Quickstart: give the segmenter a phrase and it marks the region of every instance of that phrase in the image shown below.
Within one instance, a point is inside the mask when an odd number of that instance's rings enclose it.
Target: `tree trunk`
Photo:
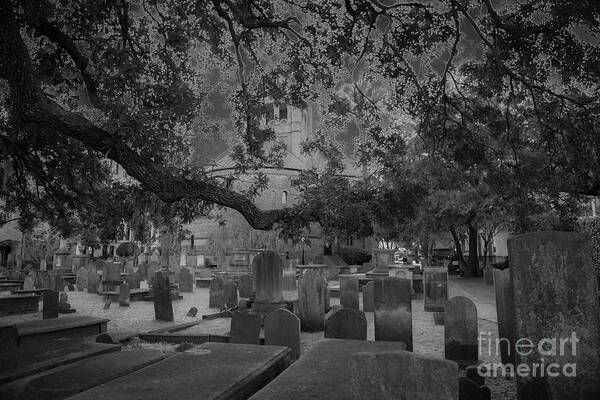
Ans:
[[[466,225],[468,226],[469,249],[469,253],[467,265],[467,269],[465,271],[465,277],[471,277],[478,276],[479,269],[478,252],[478,232],[476,227],[470,223]]]
[[[461,243],[460,244],[460,239],[454,226],[451,226],[450,229],[449,229],[455,244],[456,250],[456,254],[458,258],[459,264],[462,270],[466,272],[467,266],[464,257],[464,256]]]

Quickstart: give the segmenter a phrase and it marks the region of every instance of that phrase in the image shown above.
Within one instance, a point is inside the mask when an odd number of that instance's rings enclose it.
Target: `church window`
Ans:
[[[287,191],[283,191],[281,196],[281,200],[282,204],[287,204],[288,196],[288,195]]]

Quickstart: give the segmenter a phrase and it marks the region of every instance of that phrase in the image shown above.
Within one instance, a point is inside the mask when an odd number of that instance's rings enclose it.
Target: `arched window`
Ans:
[[[281,195],[281,200],[282,204],[287,204],[288,196],[288,195],[287,191],[283,191]]]

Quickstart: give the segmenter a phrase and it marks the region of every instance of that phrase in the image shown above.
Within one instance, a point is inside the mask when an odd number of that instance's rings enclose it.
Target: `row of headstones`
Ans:
[[[31,271],[23,278],[23,290],[48,289],[59,291],[63,291],[64,289],[68,285],[63,276],[62,272],[58,271],[43,271],[39,272]]]

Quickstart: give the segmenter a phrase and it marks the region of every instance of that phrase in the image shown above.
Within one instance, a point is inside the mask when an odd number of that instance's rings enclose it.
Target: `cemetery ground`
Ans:
[[[181,293],[184,299],[173,301],[174,322],[170,322],[155,320],[153,303],[148,301],[133,301],[128,308],[120,306],[114,301],[108,309],[104,309],[103,296],[77,291],[68,292],[70,306],[77,310],[76,314],[68,315],[60,314],[59,319],[73,318],[72,315],[83,315],[109,319],[106,332],[117,337],[148,332],[179,324],[194,322],[200,322],[184,330],[185,334],[207,334],[228,335],[230,328],[231,318],[223,318],[202,321],[202,316],[215,313],[220,310],[209,308],[209,288],[195,288],[193,293]],[[483,279],[465,279],[455,276],[449,276],[449,297],[462,296],[470,298],[477,307],[479,332],[490,332],[494,339],[498,334],[498,329],[495,303],[494,286],[485,284]],[[413,334],[414,352],[444,359],[444,326],[434,324],[433,313],[424,311],[423,295],[419,294],[412,302]],[[516,384],[514,379],[501,377],[493,378],[487,377],[485,383],[490,387],[493,399],[516,399]],[[122,351],[141,349],[154,349],[171,355],[179,345],[161,342],[155,343],[146,342],[134,337],[123,346]],[[301,355],[324,339],[324,332],[301,332]],[[0,324],[42,319],[41,312],[37,313],[0,317]],[[367,324],[367,340],[374,341],[374,312],[366,312]],[[499,362],[501,357],[494,355],[480,354],[479,362]],[[191,307],[195,307],[199,310],[195,317],[185,316]],[[339,297],[330,297],[330,303],[332,307],[339,304]],[[362,291],[359,298],[362,310]],[[89,337],[92,342],[96,337]],[[336,285],[334,281],[329,285]]]

